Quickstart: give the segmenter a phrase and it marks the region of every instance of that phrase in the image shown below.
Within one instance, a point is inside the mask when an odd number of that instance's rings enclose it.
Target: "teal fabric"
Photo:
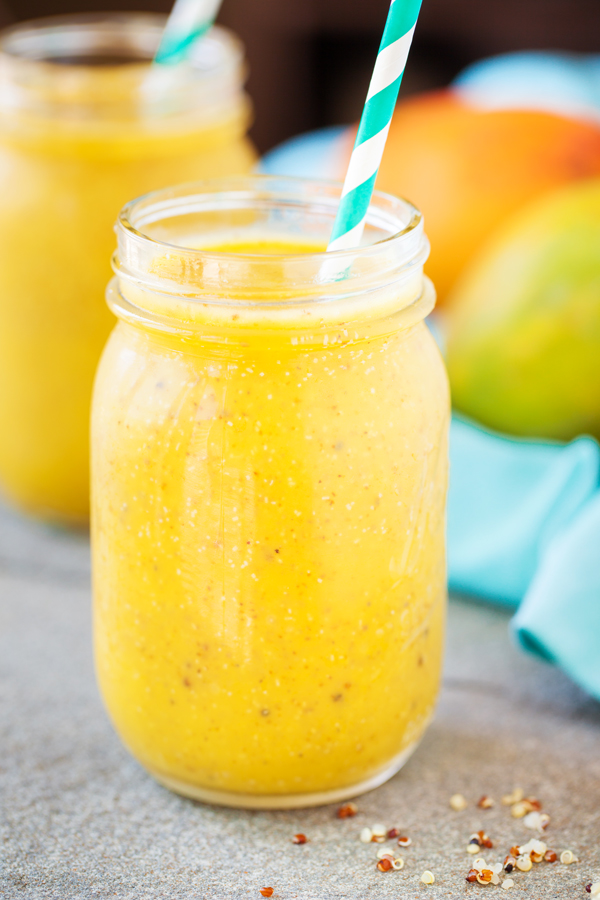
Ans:
[[[598,488],[600,476],[600,448],[592,438],[582,437],[565,446],[553,443],[514,439],[488,432],[456,417],[451,426],[451,479],[448,508],[448,539],[449,583],[453,590],[477,594],[502,603],[516,605],[522,600],[553,540],[579,514]]]
[[[600,492],[596,491],[595,495],[585,504],[569,525],[558,533],[548,546],[536,573],[512,622],[513,633],[523,648],[561,666],[572,678],[593,695],[600,698]]]
[[[517,609],[510,626],[517,643],[524,649],[558,665],[589,692],[600,699],[600,447],[591,437],[583,436],[567,444],[517,439],[489,432],[456,416],[452,421],[450,447],[451,468],[448,513],[448,567],[450,588]],[[340,139],[339,129],[300,136],[272,151],[261,162],[261,171],[277,174],[330,177]]]
[[[520,440],[490,433],[472,423],[453,418],[450,443],[451,470],[448,509],[448,564],[450,588],[518,607],[510,628],[522,648],[558,665],[589,692],[600,698],[600,447],[592,438],[583,436],[566,445],[542,441]]]

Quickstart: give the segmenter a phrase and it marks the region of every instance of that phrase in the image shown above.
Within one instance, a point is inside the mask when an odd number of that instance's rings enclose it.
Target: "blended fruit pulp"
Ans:
[[[440,677],[445,609],[444,513],[447,470],[448,391],[444,367],[434,342],[423,321],[400,329],[392,313],[386,321],[358,320],[339,339],[291,340],[289,323],[279,328],[275,315],[268,328],[250,329],[231,347],[201,336],[157,334],[122,321],[112,334],[98,371],[93,416],[93,522],[96,663],[103,698],[118,732],[135,757],[160,780],[191,796],[224,798],[316,794],[361,785],[387,769],[417,742],[432,714]],[[223,244],[217,249],[247,253],[304,252],[304,244]],[[232,317],[243,327],[244,311]],[[202,305],[192,313],[202,322]]]

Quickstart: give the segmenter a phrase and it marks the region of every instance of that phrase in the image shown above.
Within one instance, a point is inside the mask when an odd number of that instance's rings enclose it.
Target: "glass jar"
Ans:
[[[0,375],[0,486],[12,501],[34,514],[68,522],[87,522],[89,511],[89,408],[94,373],[103,345],[115,322],[103,301],[114,237],[113,224],[121,206],[132,197],[175,181],[249,172],[255,155],[245,136],[250,113],[242,89],[243,61],[241,44],[227,32],[216,27],[200,45],[190,64],[154,72],[149,65],[165,21],[163,16],[130,13],[53,18],[20,24],[0,35]]]
[[[119,320],[105,349],[97,376],[92,414],[92,524],[97,674],[104,700],[115,727],[132,754],[163,784],[193,798],[239,807],[293,807],[328,802],[373,788],[399,770],[416,745],[432,715],[440,677],[446,592],[444,538],[449,400],[445,368],[423,318],[434,307],[434,290],[421,271],[428,249],[419,212],[405,201],[377,193],[370,208],[364,247],[332,254],[323,253],[340,198],[337,185],[274,177],[253,177],[193,185],[151,194],[124,207],[117,224],[118,251],[107,301]]]

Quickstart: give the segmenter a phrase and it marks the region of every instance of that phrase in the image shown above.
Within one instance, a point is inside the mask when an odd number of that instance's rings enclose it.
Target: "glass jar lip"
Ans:
[[[116,278],[109,289],[109,305],[120,318],[168,321],[220,324],[237,328],[281,326],[299,328],[301,322],[330,324],[363,316],[374,319],[411,306],[417,317],[430,311],[430,292],[424,287],[423,268],[429,249],[421,214],[412,203],[382,192],[374,193],[367,217],[366,236],[361,247],[328,253],[312,247],[326,247],[342,193],[341,183],[272,175],[250,175],[203,181],[155,191],[129,202],[122,210],[116,223],[117,251],[112,260]],[[245,252],[254,240],[267,245],[267,252]],[[269,252],[269,243],[277,244],[277,252]],[[214,249],[225,243],[226,250]]]
[[[379,240],[356,248],[333,251],[303,252],[286,254],[222,251],[206,248],[193,248],[159,239],[144,232],[135,220],[136,212],[146,205],[150,205],[144,223],[150,224],[160,220],[160,213],[168,211],[169,201],[174,201],[180,196],[197,202],[203,196],[217,198],[228,194],[248,199],[253,185],[267,189],[270,184],[282,189],[286,185],[299,188],[331,191],[341,196],[342,183],[333,180],[309,179],[293,176],[266,175],[259,173],[247,176],[216,178],[186,183],[149,192],[128,202],[120,211],[115,228],[118,236],[120,231],[146,244],[198,258],[220,260],[279,261],[283,259],[308,261],[320,259],[352,260],[358,256],[372,253],[383,247],[387,249],[407,236],[423,230],[423,216],[416,206],[406,199],[378,190],[374,190],[367,215],[367,223],[372,222],[378,203],[405,210],[409,215],[408,223]]]
[[[9,63],[29,63],[48,72],[66,72],[70,73],[117,69],[147,69],[159,44],[167,18],[166,14],[141,11],[103,11],[47,16],[26,20],[3,28],[0,32],[0,58]],[[219,26],[214,26],[191,55],[189,68],[213,78],[221,72],[243,67],[244,47],[234,34]],[[103,49],[116,58],[102,65],[87,64],[81,60],[87,56],[91,57]]]
[[[6,133],[25,138],[50,124],[60,149],[63,137],[70,138],[74,132],[86,140],[110,139],[110,128],[128,129],[143,121],[145,127],[161,130],[169,127],[182,130],[209,127],[221,121],[240,121],[249,113],[242,87],[246,73],[243,44],[234,34],[216,25],[194,47],[187,61],[176,66],[158,66],[151,63],[164,30],[166,16],[157,13],[135,12],[108,12],[56,16],[22,22],[0,32],[0,113],[7,126]]]

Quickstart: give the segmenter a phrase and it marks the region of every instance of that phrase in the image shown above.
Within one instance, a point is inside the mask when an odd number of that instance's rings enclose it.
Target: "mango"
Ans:
[[[426,230],[431,242],[431,256],[425,269],[438,290],[438,303],[443,304],[460,274],[499,225],[522,206],[551,189],[575,180],[600,175],[600,124],[541,111],[513,110],[483,110],[470,106],[450,89],[420,95],[400,102],[394,114],[377,182],[378,189],[409,198],[424,212]],[[354,136],[354,131],[348,135],[338,177],[343,178]]]
[[[518,435],[568,440],[583,432],[600,438],[600,179],[593,179],[550,192],[521,211],[495,235],[461,279],[449,299],[445,315],[447,334],[447,360],[455,408],[493,429]]]

